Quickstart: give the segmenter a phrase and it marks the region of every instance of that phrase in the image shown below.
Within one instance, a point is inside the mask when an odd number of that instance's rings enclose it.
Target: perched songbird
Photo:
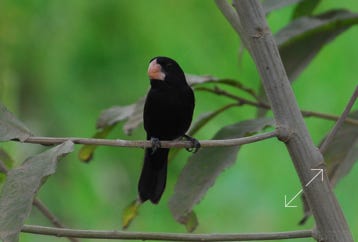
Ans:
[[[155,57],[150,62],[148,70],[148,74],[151,86],[146,98],[143,117],[144,119],[144,127],[147,134],[147,140],[152,140],[152,148],[146,148],[143,166],[138,186],[139,197],[142,203],[148,200],[155,204],[159,202],[166,185],[167,167],[169,148],[160,148],[160,140],[173,140],[181,137],[185,137],[192,141],[195,148],[200,148],[199,142],[185,134],[191,124],[195,102],[194,94],[191,88],[187,83],[184,73],[180,66],[173,60],[167,57]]]

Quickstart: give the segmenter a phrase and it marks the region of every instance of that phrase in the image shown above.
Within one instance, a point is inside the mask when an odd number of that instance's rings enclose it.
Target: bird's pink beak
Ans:
[[[148,75],[151,80],[160,80],[164,81],[165,77],[165,73],[162,72],[162,68],[160,64],[158,64],[156,59],[155,59],[151,61],[148,68]]]

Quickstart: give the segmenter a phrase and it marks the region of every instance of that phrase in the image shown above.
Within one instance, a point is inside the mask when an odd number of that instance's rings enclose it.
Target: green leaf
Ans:
[[[197,227],[199,223],[198,224],[198,219],[195,213],[196,212],[191,211],[185,216],[181,217],[180,221],[179,222],[184,225],[185,225],[187,232],[194,232]]]
[[[295,9],[292,15],[292,19],[296,19],[305,16],[311,16],[314,10],[319,4],[322,1],[320,0],[304,0],[298,4]]]
[[[10,112],[0,103],[0,141],[18,140],[23,141],[25,140],[32,135],[28,128],[23,124]]]
[[[93,158],[94,152],[97,147],[97,145],[83,145],[79,151],[78,156],[78,157],[81,161],[88,162]],[[111,125],[113,126],[108,126],[103,128],[102,130],[98,131],[97,132],[93,137],[93,138],[102,139],[108,136],[108,135],[115,126],[115,124]]]
[[[173,195],[169,201],[169,207],[174,217],[178,222],[185,221],[186,217],[190,214],[194,206],[201,200],[208,190],[214,183],[216,179],[221,173],[225,169],[230,166],[235,162],[240,146],[234,146],[232,147],[226,147],[204,148],[200,149],[196,154],[190,157],[188,162],[183,169],[178,179]],[[243,137],[252,134],[261,130],[268,126],[273,125],[274,121],[270,118],[263,118],[259,119],[243,121],[236,124],[224,127],[212,138],[215,139],[226,139]]]
[[[138,214],[138,210],[139,210],[141,204],[140,201],[136,200],[135,200],[132,202],[124,209],[122,217],[122,227],[123,229],[127,229],[130,225],[132,221],[136,218]]]
[[[294,81],[310,63],[323,47],[339,35],[352,26],[358,23],[358,14],[345,10],[333,10],[316,16],[306,17],[302,17],[292,22],[278,32],[275,37],[286,72],[290,82]],[[262,87],[261,88],[259,100],[266,101],[267,99]],[[267,109],[258,109],[258,117],[262,117],[267,113]]]
[[[35,156],[26,159],[23,164],[19,167],[9,171],[4,185],[0,195],[0,239],[7,242],[13,242],[18,241],[18,237],[25,220],[28,216],[31,210],[33,200],[37,192],[48,176],[55,172],[58,159],[73,150],[73,144],[70,140],[64,143]]]

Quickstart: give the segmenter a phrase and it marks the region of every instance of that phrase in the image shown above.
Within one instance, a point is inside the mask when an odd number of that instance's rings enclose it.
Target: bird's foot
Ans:
[[[155,153],[157,149],[161,148],[161,144],[159,139],[154,137],[151,137],[150,140],[152,147],[152,154],[153,154]]]
[[[192,137],[187,135],[183,135],[183,138],[191,142],[192,143],[192,147],[188,148],[185,149],[189,152],[195,153],[199,150],[201,146],[200,142],[196,139]]]

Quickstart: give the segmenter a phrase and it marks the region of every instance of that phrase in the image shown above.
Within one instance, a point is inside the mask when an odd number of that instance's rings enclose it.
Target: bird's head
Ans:
[[[177,62],[170,58],[166,57],[163,57],[159,56],[161,57],[156,57],[150,60],[150,63],[148,69],[148,75],[150,79],[152,84],[158,81],[160,82],[164,82],[169,85],[183,85],[183,84],[187,85],[187,84],[184,73],[180,66],[179,66]]]

